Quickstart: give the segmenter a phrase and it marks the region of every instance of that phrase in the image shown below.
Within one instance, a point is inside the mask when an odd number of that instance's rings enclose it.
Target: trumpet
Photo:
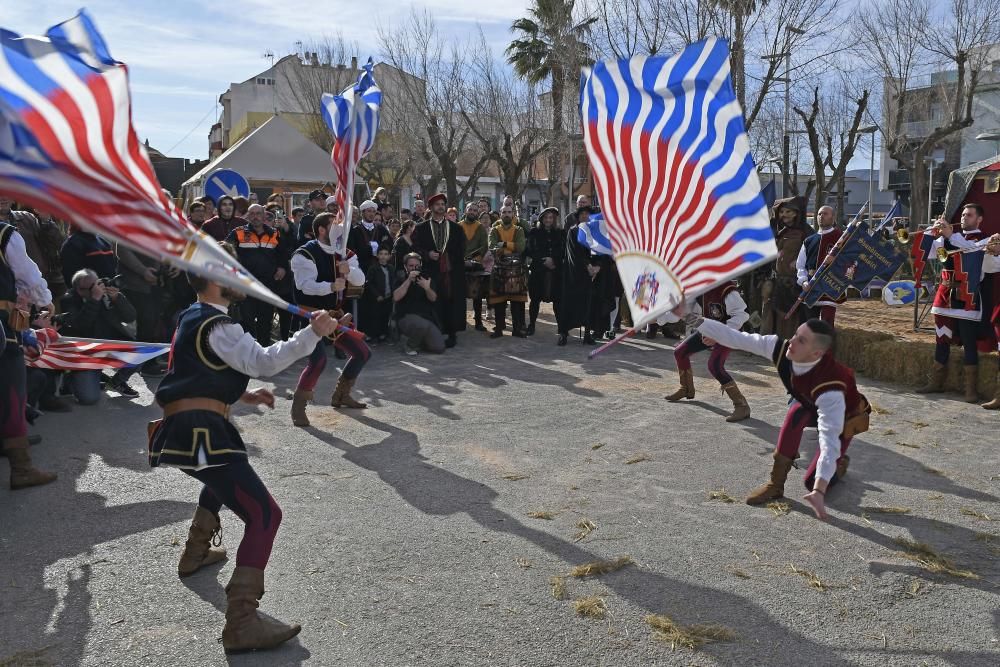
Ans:
[[[897,226],[893,231],[888,228],[884,228],[881,230],[883,237],[887,242],[893,240],[902,245],[906,245],[911,241],[908,229],[904,226]]]
[[[993,251],[1000,249],[1000,237],[995,236],[984,240],[986,242],[980,242],[975,248],[963,248],[948,250],[943,247],[937,249],[937,258],[939,262],[945,262],[951,256],[957,254],[962,254],[974,252]]]

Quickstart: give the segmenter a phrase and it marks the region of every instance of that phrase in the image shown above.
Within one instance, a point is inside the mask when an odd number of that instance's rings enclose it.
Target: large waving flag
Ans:
[[[105,370],[137,366],[169,352],[170,346],[166,344],[143,343],[95,339],[59,337],[53,329],[41,329],[24,336],[26,348],[26,362],[29,367],[58,371]]]
[[[579,225],[577,233],[577,241],[581,244],[590,248],[593,253],[604,255],[613,255],[605,219],[600,213],[591,215],[587,223],[583,223]]]
[[[323,94],[321,101],[322,116],[334,139],[331,155],[331,159],[337,178],[335,196],[344,216],[344,232],[341,236],[341,245],[345,244],[350,226],[355,173],[359,161],[372,149],[378,128],[382,94],[373,76],[373,62],[370,57],[357,81],[337,96],[327,93]]]
[[[691,45],[673,57],[652,56],[599,62],[583,73],[581,85],[581,111],[584,139],[616,261],[636,327],[656,319],[661,314],[719,284],[774,259],[777,253],[767,210],[745,132],[741,110],[732,87],[726,41],[712,38]]]
[[[44,37],[24,36],[0,28],[0,193],[39,208],[149,256],[207,278],[283,308],[299,312],[258,282],[215,242],[192,227],[160,187],[145,150],[132,127],[130,92],[126,65],[114,60],[87,11],[81,11],[76,17],[49,29]]]

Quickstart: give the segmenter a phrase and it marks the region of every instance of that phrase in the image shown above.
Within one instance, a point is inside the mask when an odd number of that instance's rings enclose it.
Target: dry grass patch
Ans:
[[[590,520],[585,518],[579,521],[576,525],[579,531],[574,538],[574,542],[579,542],[585,538],[593,531],[597,529],[597,525]]]
[[[936,551],[929,545],[904,538],[897,538],[893,541],[903,548],[903,552],[896,552],[902,557],[916,562],[929,572],[945,574],[958,578],[971,579],[979,579],[978,575],[969,570],[959,569],[951,559]]]
[[[686,627],[677,624],[667,616],[651,614],[645,617],[645,621],[652,628],[655,638],[670,644],[671,649],[675,650],[679,647],[695,650],[707,643],[720,641],[725,642],[732,641],[737,637],[733,631],[723,626],[714,624],[698,624]]]
[[[641,462],[648,461],[653,461],[652,457],[647,453],[639,453],[625,461],[625,465],[630,465]]]
[[[979,520],[987,521],[991,521],[995,520],[986,514],[970,508],[962,507],[964,508],[960,508],[960,512],[964,515],[969,516],[975,518]]]
[[[557,600],[564,600],[567,596],[567,589],[565,577],[561,576],[555,576],[550,579],[551,593],[553,598]]]
[[[606,443],[597,443],[591,446],[592,451],[593,450],[597,450],[605,446]]]
[[[577,578],[583,578],[591,576],[598,576],[619,570],[628,565],[635,563],[630,555],[624,555],[614,559],[595,561],[574,567],[570,572],[571,576]]]
[[[783,501],[774,501],[767,503],[766,507],[776,516],[781,516],[789,514],[791,510],[791,506],[790,503]]]
[[[717,500],[729,504],[736,503],[737,499],[728,494],[724,488],[714,490],[709,492],[708,497],[711,500]]]
[[[506,473],[501,477],[505,480],[512,481],[517,481],[529,478],[529,474],[516,473],[512,472],[510,473]]]
[[[526,514],[530,518],[546,520],[550,520],[554,519],[557,514],[551,511],[533,511]]]
[[[577,615],[595,619],[603,619],[606,612],[606,606],[605,602],[602,598],[595,596],[588,596],[574,601],[574,607]]]
[[[825,583],[813,572],[796,567],[793,563],[790,566],[792,573],[799,575],[806,579],[810,587],[811,587],[822,592],[828,591],[830,587]]]
[[[864,512],[874,514],[888,514],[897,515],[908,514],[912,511],[910,508],[892,506],[888,507],[863,507],[861,508]]]
[[[886,408],[878,403],[874,401],[870,401],[870,405],[872,413],[879,415],[887,415],[892,414],[891,411]]]

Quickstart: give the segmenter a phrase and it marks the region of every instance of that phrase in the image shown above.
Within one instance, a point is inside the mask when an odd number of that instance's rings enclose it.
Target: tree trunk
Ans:
[[[558,67],[553,67],[551,76],[552,80],[552,91],[553,115],[552,119],[553,135],[549,164],[549,206],[558,206],[561,192],[563,158],[562,153],[564,133],[563,118],[563,100],[565,89],[565,79],[562,69]]]
[[[732,80],[741,109],[745,117],[746,113],[745,59],[745,18],[739,1],[733,11],[734,26],[731,46],[731,52],[730,56]]]
[[[910,176],[910,212],[911,230],[923,225],[929,222],[927,206],[928,186],[928,172],[923,163],[923,154],[916,151],[913,155],[913,166],[906,165]]]

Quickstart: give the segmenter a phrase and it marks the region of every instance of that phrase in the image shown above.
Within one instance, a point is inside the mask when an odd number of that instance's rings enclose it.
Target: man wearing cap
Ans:
[[[297,236],[297,246],[300,246],[313,239],[313,220],[315,216],[324,211],[327,194],[321,190],[317,189],[309,193],[309,204],[310,210],[303,216],[299,222]]]
[[[437,299],[435,303],[443,332],[447,336],[446,347],[454,347],[457,343],[456,332],[466,329],[466,288],[464,262],[465,254],[465,235],[459,225],[446,219],[447,199],[443,193],[438,193],[429,198],[430,213],[426,222],[417,226],[413,234],[414,247],[421,254],[423,261],[423,270],[437,287]]]
[[[765,284],[762,292],[762,322],[760,330],[762,334],[775,333],[785,339],[793,338],[799,321],[793,318],[785,319],[786,314],[794,304],[801,291],[798,282],[796,262],[805,239],[813,231],[804,223],[805,200],[800,197],[792,197],[776,201],[771,225],[774,232],[778,253],[771,277],[770,286]]]

